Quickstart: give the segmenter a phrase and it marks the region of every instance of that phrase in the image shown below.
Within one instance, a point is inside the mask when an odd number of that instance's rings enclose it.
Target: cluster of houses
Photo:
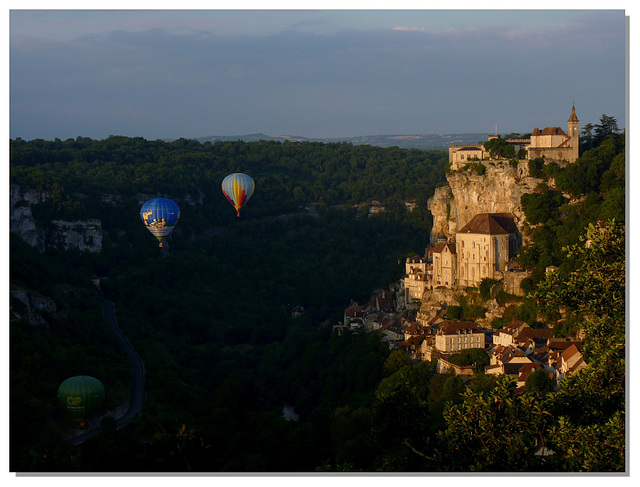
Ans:
[[[353,301],[345,310],[343,323],[335,327],[339,334],[349,330],[379,331],[392,349],[406,350],[414,361],[437,361],[436,370],[441,373],[452,372],[466,381],[474,378],[475,372],[472,366],[462,367],[448,361],[450,356],[466,349],[484,349],[489,357],[489,365],[483,370],[487,374],[500,374],[515,377],[519,391],[524,390],[527,377],[537,370],[545,370],[557,388],[564,378],[585,368],[581,342],[551,337],[551,329],[535,329],[521,321],[512,321],[499,330],[485,329],[474,322],[446,319],[444,308],[429,315],[416,311],[415,304],[423,299],[426,292],[438,288],[453,288],[479,287],[484,278],[502,281],[504,290],[510,294],[523,295],[520,284],[529,274],[518,269],[515,257],[523,242],[513,215],[509,213],[479,213],[446,240],[441,240],[424,255],[407,258],[405,265],[406,274],[400,285],[404,288],[404,302],[394,304],[394,294],[388,290],[375,293],[371,300],[363,306]],[[506,141],[529,159],[541,157],[566,164],[578,160],[579,136],[579,122],[573,106],[566,132],[560,127],[535,128],[530,137]],[[470,161],[482,161],[492,158],[482,143],[475,145],[449,146],[449,161],[454,171]]]
[[[510,376],[516,379],[518,392],[523,391],[528,376],[536,370],[546,370],[556,387],[567,377],[581,370],[587,365],[582,355],[582,342],[551,337],[552,329],[533,329],[526,322],[514,320],[496,331],[482,328],[474,322],[446,319],[444,309],[424,323],[418,311],[405,308],[395,311],[394,295],[389,289],[375,294],[370,301],[361,306],[353,300],[344,312],[344,321],[335,327],[338,333],[360,329],[367,331],[379,331],[392,350],[405,350],[414,362],[437,360],[436,369],[439,373],[454,373],[466,381],[471,380],[476,373],[472,366],[460,366],[447,361],[450,356],[466,349],[483,348],[489,357],[489,365],[485,367],[484,373]]]

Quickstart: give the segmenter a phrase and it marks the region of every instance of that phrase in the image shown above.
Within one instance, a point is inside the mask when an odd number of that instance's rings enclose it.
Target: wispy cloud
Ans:
[[[427,32],[427,29],[420,27],[419,27],[398,26],[393,28],[393,30],[398,31],[404,31],[423,32]]]

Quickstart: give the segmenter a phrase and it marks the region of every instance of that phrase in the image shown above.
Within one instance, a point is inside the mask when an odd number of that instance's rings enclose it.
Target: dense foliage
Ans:
[[[553,431],[553,449],[561,453],[567,466],[573,470],[599,471],[624,469],[625,457],[626,323],[625,316],[626,283],[625,236],[624,226],[613,220],[590,225],[580,242],[566,248],[567,258],[576,263],[577,272],[566,273],[562,272],[552,273],[539,287],[535,294],[547,308],[565,307],[580,315],[585,336],[583,352],[589,367],[584,371],[569,378],[560,392],[553,397],[550,407],[560,418]]]
[[[51,220],[100,218],[104,232],[102,252],[95,254],[47,249],[43,255],[11,235],[11,289],[54,298],[58,312],[44,315],[45,323],[36,327],[23,320],[11,322],[11,469],[26,471],[311,471],[335,456],[345,447],[332,438],[334,411],[371,404],[389,351],[376,335],[336,335],[331,332],[350,299],[366,300],[374,289],[397,279],[402,271],[398,263],[402,255],[425,250],[431,225],[426,202],[434,187],[445,179],[446,153],[335,144],[258,142],[197,143],[192,141],[154,142],[138,138],[111,137],[105,140],[11,141],[11,183],[47,194],[46,201],[30,206],[39,227],[48,229]],[[107,419],[103,433],[75,448],[60,441],[60,433],[71,426],[56,405],[59,382],[78,373],[100,377],[108,392],[104,410],[118,406],[127,395],[129,365],[101,318],[101,301],[105,297],[115,301],[119,325],[145,361],[147,397],[143,414],[118,431]],[[159,194],[173,198],[182,208],[181,220],[163,252],[140,223],[140,201]],[[228,172],[250,172],[258,188],[239,219],[220,191],[220,182]],[[281,414],[287,404],[300,416],[299,421],[286,421]],[[370,204],[385,208],[381,213],[368,214]],[[21,312],[22,302],[12,298],[12,308]],[[402,201],[415,203],[411,212]],[[100,277],[100,290],[91,282]]]
[[[547,266],[559,266],[568,270],[573,264],[566,259],[562,249],[577,242],[587,226],[600,220],[605,221],[613,218],[624,225],[626,213],[625,184],[625,134],[612,132],[598,138],[600,145],[590,144],[592,148],[584,152],[577,161],[562,168],[553,163],[543,166],[538,175],[543,177],[543,181],[534,193],[523,195],[521,203],[530,227],[528,233],[531,243],[521,249],[518,259],[524,268],[533,270],[533,279],[535,283],[542,281]],[[545,170],[551,166],[553,171]]]

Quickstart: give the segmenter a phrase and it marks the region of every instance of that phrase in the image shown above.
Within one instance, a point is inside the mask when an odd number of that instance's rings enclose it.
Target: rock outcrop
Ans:
[[[53,313],[57,311],[56,304],[52,298],[33,293],[21,288],[15,288],[11,290],[11,296],[12,300],[10,310],[10,320],[14,321],[22,319],[26,319],[28,323],[35,325],[47,324],[41,313]]]
[[[10,185],[10,232],[18,236],[28,244],[42,253],[48,245],[67,250],[71,249],[83,251],[98,252],[102,251],[102,243],[103,235],[101,221],[97,219],[82,221],[52,221],[53,227],[47,231],[37,226],[31,210],[31,205],[43,202],[49,197],[47,193],[30,190],[21,193],[19,185]]]
[[[513,215],[520,230],[525,220],[520,201],[523,194],[534,192],[542,180],[528,176],[528,163],[524,161],[515,166],[503,161],[490,162],[484,161],[486,172],[481,175],[473,168],[450,171],[447,175],[448,185],[437,188],[434,195],[429,201],[428,206],[433,216],[433,226],[431,234],[431,241],[434,245],[438,238],[450,238],[478,213],[509,213]]]
[[[81,251],[98,252],[102,251],[102,239],[103,235],[101,221],[97,219],[82,221],[52,221],[56,229],[51,234],[50,240],[55,247],[66,250],[72,249]]]
[[[37,227],[30,206],[19,205],[11,207],[10,216],[10,232],[18,236],[29,245],[36,248],[40,253],[44,252],[46,236],[45,231]]]

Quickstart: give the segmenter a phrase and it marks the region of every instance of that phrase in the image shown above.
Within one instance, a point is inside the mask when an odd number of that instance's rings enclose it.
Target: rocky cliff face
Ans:
[[[18,236],[28,244],[37,249],[41,254],[45,249],[45,242],[46,236],[44,230],[37,228],[31,210],[31,206],[11,206],[10,217],[10,232]]]
[[[510,213],[516,218],[518,226],[521,230],[525,218],[521,207],[520,200],[523,194],[532,193],[542,180],[528,176],[528,163],[524,161],[515,166],[502,162],[486,162],[486,173],[480,175],[473,169],[452,171],[447,174],[448,185],[437,188],[434,195],[429,201],[428,206],[433,216],[433,226],[431,234],[431,241],[434,245],[438,238],[447,238],[452,236],[478,213]]]
[[[57,311],[56,304],[52,298],[40,295],[21,288],[15,288],[10,291],[11,296],[10,319],[12,321],[26,319],[28,323],[36,325],[46,324],[46,320],[42,316],[43,313],[51,314]]]
[[[67,250],[72,249],[83,251],[98,252],[102,250],[102,239],[103,235],[101,221],[95,219],[91,220],[70,222],[64,221],[53,221],[53,228],[47,231],[37,226],[31,210],[31,205],[44,201],[49,196],[45,193],[29,190],[22,192],[18,185],[11,185],[10,192],[10,232],[18,236],[31,246],[36,248],[40,252],[44,252],[47,245]]]
[[[50,237],[50,242],[57,248],[68,250],[73,249],[81,251],[98,252],[102,251],[102,239],[103,235],[101,221],[97,219],[83,221],[53,221],[55,228]]]

